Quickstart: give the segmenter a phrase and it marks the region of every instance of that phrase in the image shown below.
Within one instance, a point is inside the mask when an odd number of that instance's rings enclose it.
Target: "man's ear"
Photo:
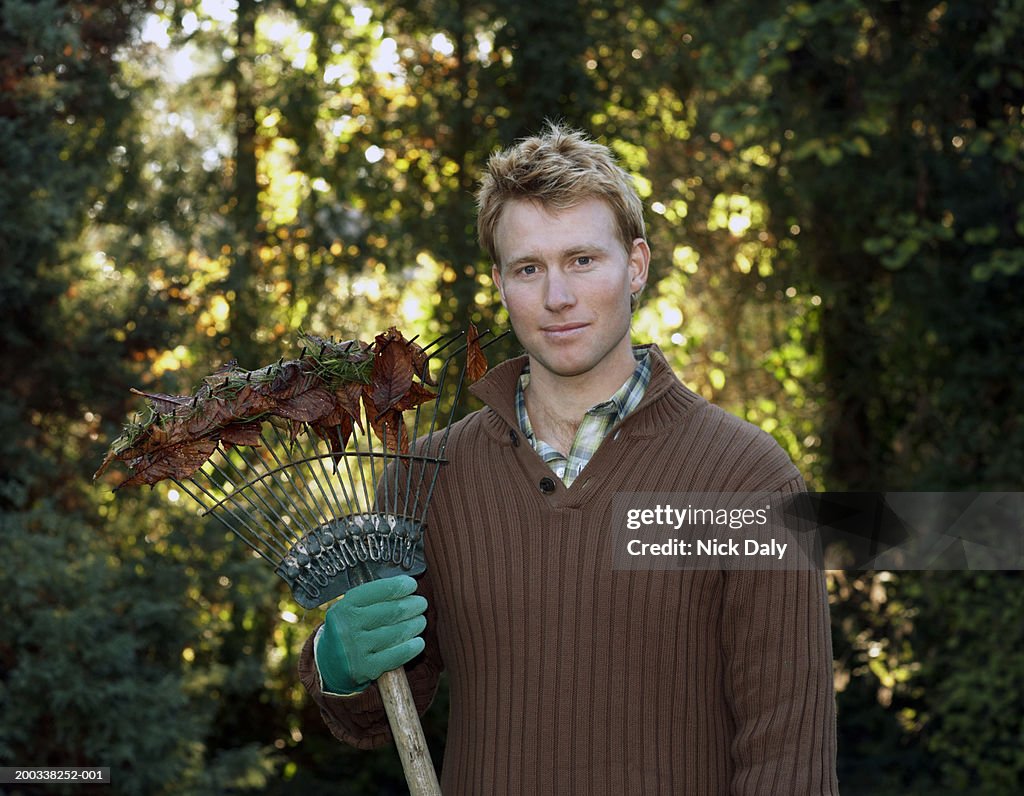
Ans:
[[[507,309],[507,303],[505,297],[501,275],[500,268],[497,264],[492,264],[492,274],[491,272],[492,279],[499,292],[501,303]]]
[[[630,278],[630,293],[634,294],[642,290],[647,283],[649,266],[651,255],[649,246],[644,238],[637,238],[633,240],[628,262],[628,267]]]

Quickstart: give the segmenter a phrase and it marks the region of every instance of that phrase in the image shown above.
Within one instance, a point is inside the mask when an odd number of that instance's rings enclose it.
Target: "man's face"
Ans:
[[[619,372],[632,362],[629,337],[630,295],[645,285],[650,254],[646,242],[638,238],[627,253],[619,237],[612,209],[603,199],[591,198],[567,210],[551,211],[528,199],[511,202],[503,211],[496,229],[496,247],[499,259],[492,272],[515,331],[532,360],[531,368],[542,367],[555,376],[568,377],[589,374],[600,378],[604,371]]]

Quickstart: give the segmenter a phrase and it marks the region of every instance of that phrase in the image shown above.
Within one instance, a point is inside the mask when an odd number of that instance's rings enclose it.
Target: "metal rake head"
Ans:
[[[448,433],[467,373],[467,354],[473,341],[480,351],[502,337],[487,331],[468,343],[464,332],[440,338],[421,349],[429,362],[440,361],[435,398],[403,412],[376,413],[368,400],[356,404],[360,415],[328,428],[277,417],[265,418],[249,445],[220,442],[208,460],[187,478],[173,480],[179,489],[197,502],[205,515],[212,515],[255,551],[287,582],[297,603],[306,608],[316,608],[362,582],[402,573],[414,575],[424,572],[423,538],[429,502],[444,459]],[[440,397],[451,400],[449,408],[441,410]]]

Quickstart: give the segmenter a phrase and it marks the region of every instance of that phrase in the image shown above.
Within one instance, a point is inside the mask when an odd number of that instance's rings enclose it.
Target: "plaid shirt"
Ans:
[[[516,389],[515,404],[520,428],[532,446],[563,482],[566,487],[570,486],[589,461],[615,424],[635,409],[642,399],[650,380],[651,370],[647,349],[634,347],[633,352],[637,365],[633,373],[611,398],[590,408],[585,414],[567,456],[535,436],[526,408],[525,391],[530,381],[529,364],[521,375]]]

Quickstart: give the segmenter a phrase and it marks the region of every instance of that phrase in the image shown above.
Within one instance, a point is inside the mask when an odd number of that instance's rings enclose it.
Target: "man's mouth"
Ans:
[[[585,328],[589,324],[580,322],[570,323],[552,325],[541,327],[543,332],[550,335],[557,335],[568,334]]]

